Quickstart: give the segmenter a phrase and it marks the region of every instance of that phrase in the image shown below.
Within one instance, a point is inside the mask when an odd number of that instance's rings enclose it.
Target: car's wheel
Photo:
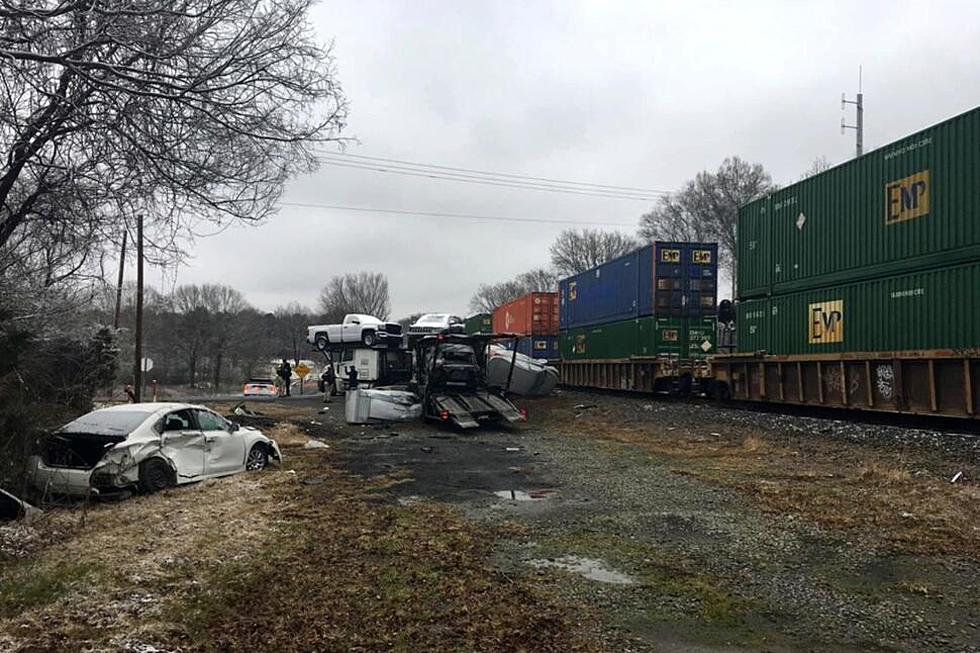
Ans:
[[[329,343],[329,339],[326,333],[320,333],[315,336],[315,345],[319,350],[324,350],[328,347]]]
[[[153,458],[142,463],[139,469],[139,479],[138,484],[141,491],[148,494],[157,492],[165,489],[175,484],[175,478],[172,470],[166,462],[157,458]]]
[[[377,341],[377,334],[373,331],[367,331],[362,334],[362,338],[363,342],[366,346],[370,347],[375,345]]]
[[[266,447],[261,444],[255,444],[251,449],[246,460],[245,467],[247,471],[257,471],[265,468],[268,463],[268,453]]]

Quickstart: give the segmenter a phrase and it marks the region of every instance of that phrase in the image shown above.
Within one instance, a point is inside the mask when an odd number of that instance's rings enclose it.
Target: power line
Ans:
[[[368,162],[343,160],[333,155],[319,155],[317,159],[329,165],[408,175],[492,185],[543,190],[626,199],[634,199],[646,201],[656,201],[660,196],[636,191],[618,191],[593,188],[560,185],[542,182],[514,180],[452,172],[444,172],[400,165],[376,164]]]
[[[525,175],[521,174],[503,173],[466,168],[422,163],[404,160],[355,154],[343,152],[332,152],[327,155],[406,165],[418,168],[429,168],[457,172],[473,173],[486,176],[511,178],[521,180],[529,180],[574,186],[581,186],[614,191],[634,191],[645,194],[657,194],[668,195],[669,191],[654,189],[573,181]]]
[[[661,196],[645,195],[634,193],[620,193],[568,188],[560,186],[554,186],[533,182],[513,182],[453,173],[439,173],[394,166],[383,166],[366,163],[345,161],[319,156],[318,160],[325,164],[339,167],[365,170],[416,177],[420,177],[486,185],[569,194],[648,202],[654,202],[659,200]]]
[[[280,205],[304,208],[311,208],[373,213],[433,217],[443,217],[475,220],[532,223],[557,224],[589,226],[612,226],[637,227],[635,223],[599,222],[589,222],[561,219],[510,217],[502,216],[491,216],[467,214],[389,209],[312,203],[292,202],[279,202]]]

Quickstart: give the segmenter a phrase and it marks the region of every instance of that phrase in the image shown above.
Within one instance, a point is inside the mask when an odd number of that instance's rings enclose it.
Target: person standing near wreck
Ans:
[[[321,376],[321,380],[323,385],[323,403],[329,403],[332,394],[335,388],[336,375],[332,363],[328,362],[326,367]]]
[[[353,390],[358,388],[358,372],[356,366],[350,366],[347,371],[348,377],[348,383],[347,385],[348,389]]]
[[[280,395],[285,396],[291,396],[290,387],[292,369],[288,361],[284,358],[281,366],[279,369],[279,375],[282,379],[282,385],[283,391]]]

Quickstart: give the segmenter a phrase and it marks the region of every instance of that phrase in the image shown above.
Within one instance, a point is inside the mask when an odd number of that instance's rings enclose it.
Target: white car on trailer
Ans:
[[[318,349],[325,350],[332,345],[355,343],[361,343],[367,347],[372,347],[385,344],[388,340],[401,338],[402,328],[398,322],[387,322],[370,315],[358,314],[347,314],[341,324],[325,324],[308,326],[308,334],[307,341]]]

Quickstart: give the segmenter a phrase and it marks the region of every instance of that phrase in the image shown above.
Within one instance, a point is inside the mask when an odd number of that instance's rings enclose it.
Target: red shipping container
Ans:
[[[557,292],[533,292],[508,302],[496,309],[493,314],[493,328],[496,333],[512,333],[521,335],[554,336],[558,334],[559,328],[559,297]]]

